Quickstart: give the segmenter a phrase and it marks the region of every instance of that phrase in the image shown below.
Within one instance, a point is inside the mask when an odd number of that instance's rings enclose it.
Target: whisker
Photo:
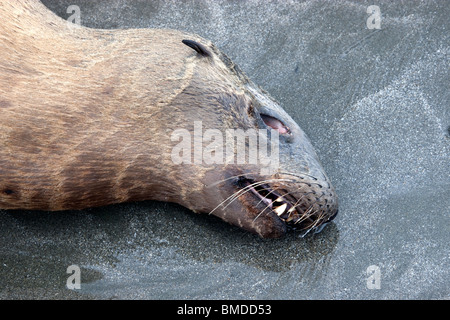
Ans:
[[[208,187],[212,187],[217,185],[221,183],[238,177],[256,175],[261,174],[258,172],[249,172],[245,173],[232,176],[228,178],[217,181],[207,186]],[[304,178],[304,176],[306,176],[316,181],[318,180],[317,178],[311,175],[307,174],[300,175],[288,172],[278,172],[274,175],[280,175],[280,174],[293,176],[297,178]],[[305,183],[305,184],[310,183],[318,184],[319,183],[309,182],[305,182],[292,179],[291,178],[290,182]],[[273,178],[276,179],[280,179],[278,178]]]
[[[299,178],[304,178],[304,176],[307,176],[311,178],[316,181],[318,180],[317,178],[311,175],[305,173],[304,175],[303,173],[303,176],[296,174],[288,172],[277,172],[277,174],[289,175]]]
[[[214,212],[216,210],[227,201],[231,201],[222,209],[224,209],[240,196],[251,190],[253,187],[272,182],[277,181],[289,181],[289,179],[267,179],[269,180],[264,180],[253,183],[241,189],[234,193],[224,200],[212,210],[208,213],[210,214]]]
[[[268,205],[262,210],[261,211],[253,220],[253,222],[255,222],[257,218],[261,216],[262,213],[266,210],[267,210],[268,207],[269,209],[269,205]]]
[[[212,187],[216,186],[221,183],[226,181],[231,180],[235,178],[249,176],[256,175],[260,175],[260,172],[256,171],[254,172],[248,172],[241,174],[236,175],[220,180],[213,183],[209,185],[206,186],[208,187]],[[290,179],[290,182],[297,182],[296,180],[292,179]],[[273,179],[280,179],[278,178],[270,178]],[[288,178],[284,178],[282,179],[286,179]]]
[[[301,236],[302,238],[306,236],[309,232],[315,228],[317,223],[321,220],[319,219],[317,219],[314,224],[307,229],[306,230]],[[315,213],[317,212],[313,212],[310,216],[314,214]]]
[[[309,212],[312,208],[313,210],[313,205],[309,205],[311,206],[304,212],[300,218],[300,219],[297,220],[293,223],[296,224],[305,220],[311,216],[313,214],[309,214]]]
[[[257,218],[266,210],[270,207],[270,204],[268,205],[262,210],[261,211],[253,220],[253,222],[256,221]],[[278,189],[274,189],[269,192],[268,195],[273,192],[278,190],[281,188],[276,188]],[[263,199],[261,199],[258,203],[257,205],[263,201]],[[263,197],[266,198],[267,198],[267,196]]]
[[[277,174],[285,175],[289,175],[302,179],[305,177],[308,177],[314,180],[314,181],[318,181],[318,178],[315,177],[311,175],[304,173],[306,174],[301,175],[288,172],[278,172]],[[317,185],[322,186],[322,183],[314,182],[310,181],[306,183],[309,184],[313,184]],[[326,187],[330,188],[330,183],[327,181],[328,186]],[[296,181],[298,183],[303,181]],[[305,183],[307,182],[302,182]]]
[[[250,174],[248,173],[244,173],[246,174],[241,174],[233,176],[230,177],[222,180],[217,181],[209,185],[206,186],[209,187],[213,187],[223,182],[225,182],[229,180],[244,176],[249,175],[251,175],[251,172]]]
[[[310,229],[314,229],[318,224],[320,222],[321,222],[323,215],[323,210],[321,210],[318,215],[314,223],[310,228]],[[318,212],[316,211],[312,214],[317,214]]]
[[[314,214],[314,212],[309,215],[308,215],[308,211],[312,209],[313,207],[313,205],[311,205],[306,212],[302,214],[302,218],[298,220],[295,222],[293,223],[295,224],[300,221],[300,222],[306,219]],[[270,205],[268,205],[253,219],[253,223],[258,217],[260,217],[262,213],[270,207]],[[305,195],[310,194],[308,193],[306,194],[304,194],[301,198],[296,201],[295,205],[292,205],[291,203],[291,209],[292,207],[296,208],[297,204]],[[281,197],[283,197],[287,195],[289,195],[295,192],[296,191],[292,191],[290,192],[286,192],[288,193],[282,195]],[[281,187],[280,187],[270,191],[268,194],[281,189]],[[258,204],[262,202],[263,200],[262,198],[258,203]],[[304,218],[305,213],[307,216],[305,217]],[[268,196],[264,197],[265,198]]]
[[[304,220],[312,216],[316,212],[312,212],[310,215],[308,211],[309,211],[313,208],[312,204],[308,209],[308,210],[301,214],[301,218],[295,222],[293,223],[295,224]],[[304,194],[292,205],[291,203],[291,210],[292,208],[296,209],[300,204],[299,202],[307,195],[309,194],[313,194],[313,192],[309,192],[309,193]],[[266,210],[271,206],[267,205],[253,220],[254,221]],[[282,197],[295,193],[298,190],[294,190],[286,193],[281,196]],[[277,188],[272,190],[268,193],[268,195],[276,191],[281,189],[281,186]],[[263,201],[263,199],[261,199],[258,203],[257,205]],[[323,196],[322,194],[319,198]],[[263,197],[266,198],[267,196]]]
[[[302,235],[302,237],[306,236],[309,232],[318,226],[318,224],[322,219],[324,215],[324,210],[321,210],[321,212],[316,220],[313,225],[308,228],[306,232]],[[316,213],[318,212],[315,212],[312,214]]]
[[[307,192],[309,193],[304,193],[301,198],[299,198],[293,206],[294,208],[298,208],[296,207],[300,205],[300,203],[299,202],[306,196],[310,194],[314,194],[314,192]],[[318,197],[315,198],[319,199],[325,195],[326,194],[322,194]]]

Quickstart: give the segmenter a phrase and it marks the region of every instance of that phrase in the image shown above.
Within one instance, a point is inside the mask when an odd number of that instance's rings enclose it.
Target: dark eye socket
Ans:
[[[290,132],[289,128],[282,123],[281,121],[276,118],[264,114],[260,114],[261,117],[265,124],[269,127],[273,129],[278,131],[281,134],[286,134]]]

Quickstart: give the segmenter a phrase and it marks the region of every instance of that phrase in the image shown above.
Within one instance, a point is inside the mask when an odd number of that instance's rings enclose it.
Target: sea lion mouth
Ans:
[[[318,210],[315,205],[306,205],[303,200],[304,195],[297,198],[293,196],[293,192],[289,192],[281,187],[271,187],[269,183],[260,182],[244,177],[240,177],[238,183],[241,190],[248,194],[252,195],[254,199],[254,206],[259,212],[254,220],[258,219],[261,215],[268,214],[275,214],[279,219],[285,223],[288,229],[302,232],[301,236],[304,236],[313,230],[317,233],[321,232],[325,226],[329,222],[336,216],[337,212],[330,217],[325,214],[323,210]]]

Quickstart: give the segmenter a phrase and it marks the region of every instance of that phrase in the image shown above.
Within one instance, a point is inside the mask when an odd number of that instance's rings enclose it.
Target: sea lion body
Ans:
[[[156,136],[168,134],[165,127],[157,124],[174,123],[177,118],[183,121],[169,104],[190,84],[197,62],[190,49],[180,43],[187,34],[171,30],[133,30],[111,31],[80,28],[73,29],[36,2],[30,1],[20,16],[20,23],[14,20],[15,12],[4,7],[0,13],[12,13],[0,27],[0,34],[8,35],[9,39],[0,39],[0,105],[2,116],[0,120],[0,162],[1,172],[0,191],[4,192],[0,200],[0,207],[12,209],[32,209],[59,210],[97,206],[126,201],[159,198],[158,192],[166,179],[170,176],[170,157],[165,158],[161,155],[170,155],[170,149]],[[145,168],[158,166],[160,170],[152,170],[151,179],[145,180]],[[16,3],[3,3],[2,5],[15,7]]]
[[[4,1],[0,3],[0,165],[0,209],[49,210],[53,211],[101,206],[128,201],[157,200],[176,202],[197,212],[212,213],[231,223],[266,237],[279,237],[286,232],[286,221],[272,212],[262,214],[257,197],[263,190],[256,190],[248,184],[266,179],[245,167],[214,164],[173,165],[171,133],[179,127],[193,131],[195,121],[201,120],[203,128],[213,128],[223,131],[229,128],[249,128],[265,126],[258,113],[282,119],[284,135],[280,150],[283,159],[279,170],[271,178],[289,180],[281,189],[281,180],[275,183],[274,190],[294,188],[280,195],[295,195],[289,203],[305,211],[320,211],[308,228],[317,227],[333,218],[337,211],[337,200],[332,186],[325,174],[307,137],[289,116],[265,93],[247,79],[232,62],[208,41],[197,36],[173,30],[134,29],[130,30],[98,30],[74,26],[57,17],[37,1]],[[234,193],[251,189],[254,195],[244,192],[225,207],[220,205]],[[181,42],[186,39],[198,44],[197,52]],[[302,199],[311,198],[311,204]],[[224,183],[209,187],[219,181]],[[314,192],[316,200],[309,196]]]

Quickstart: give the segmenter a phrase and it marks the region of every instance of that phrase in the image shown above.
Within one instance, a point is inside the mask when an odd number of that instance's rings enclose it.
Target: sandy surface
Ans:
[[[226,1],[149,2],[117,0],[113,1],[47,1],[46,5],[65,18],[70,15],[64,12],[69,4],[80,5],[82,24],[90,27],[113,28],[145,27],[178,29],[199,34],[211,40],[237,63],[252,79],[276,98],[308,134],[337,190],[340,200],[339,217],[320,234],[301,238],[292,233],[282,240],[262,240],[212,217],[197,215],[177,205],[154,202],[136,203],[75,212],[49,213],[0,211],[0,299],[140,299],[449,299],[450,153],[450,51],[450,7],[446,1],[407,2],[377,1],[381,14],[381,29],[367,29],[367,7],[373,3],[341,1],[320,2],[316,1],[267,3],[263,1],[230,2]],[[67,269],[71,264],[81,267],[81,290],[66,289]],[[369,266],[376,266],[380,275],[379,289],[370,289],[374,275],[366,272]]]

